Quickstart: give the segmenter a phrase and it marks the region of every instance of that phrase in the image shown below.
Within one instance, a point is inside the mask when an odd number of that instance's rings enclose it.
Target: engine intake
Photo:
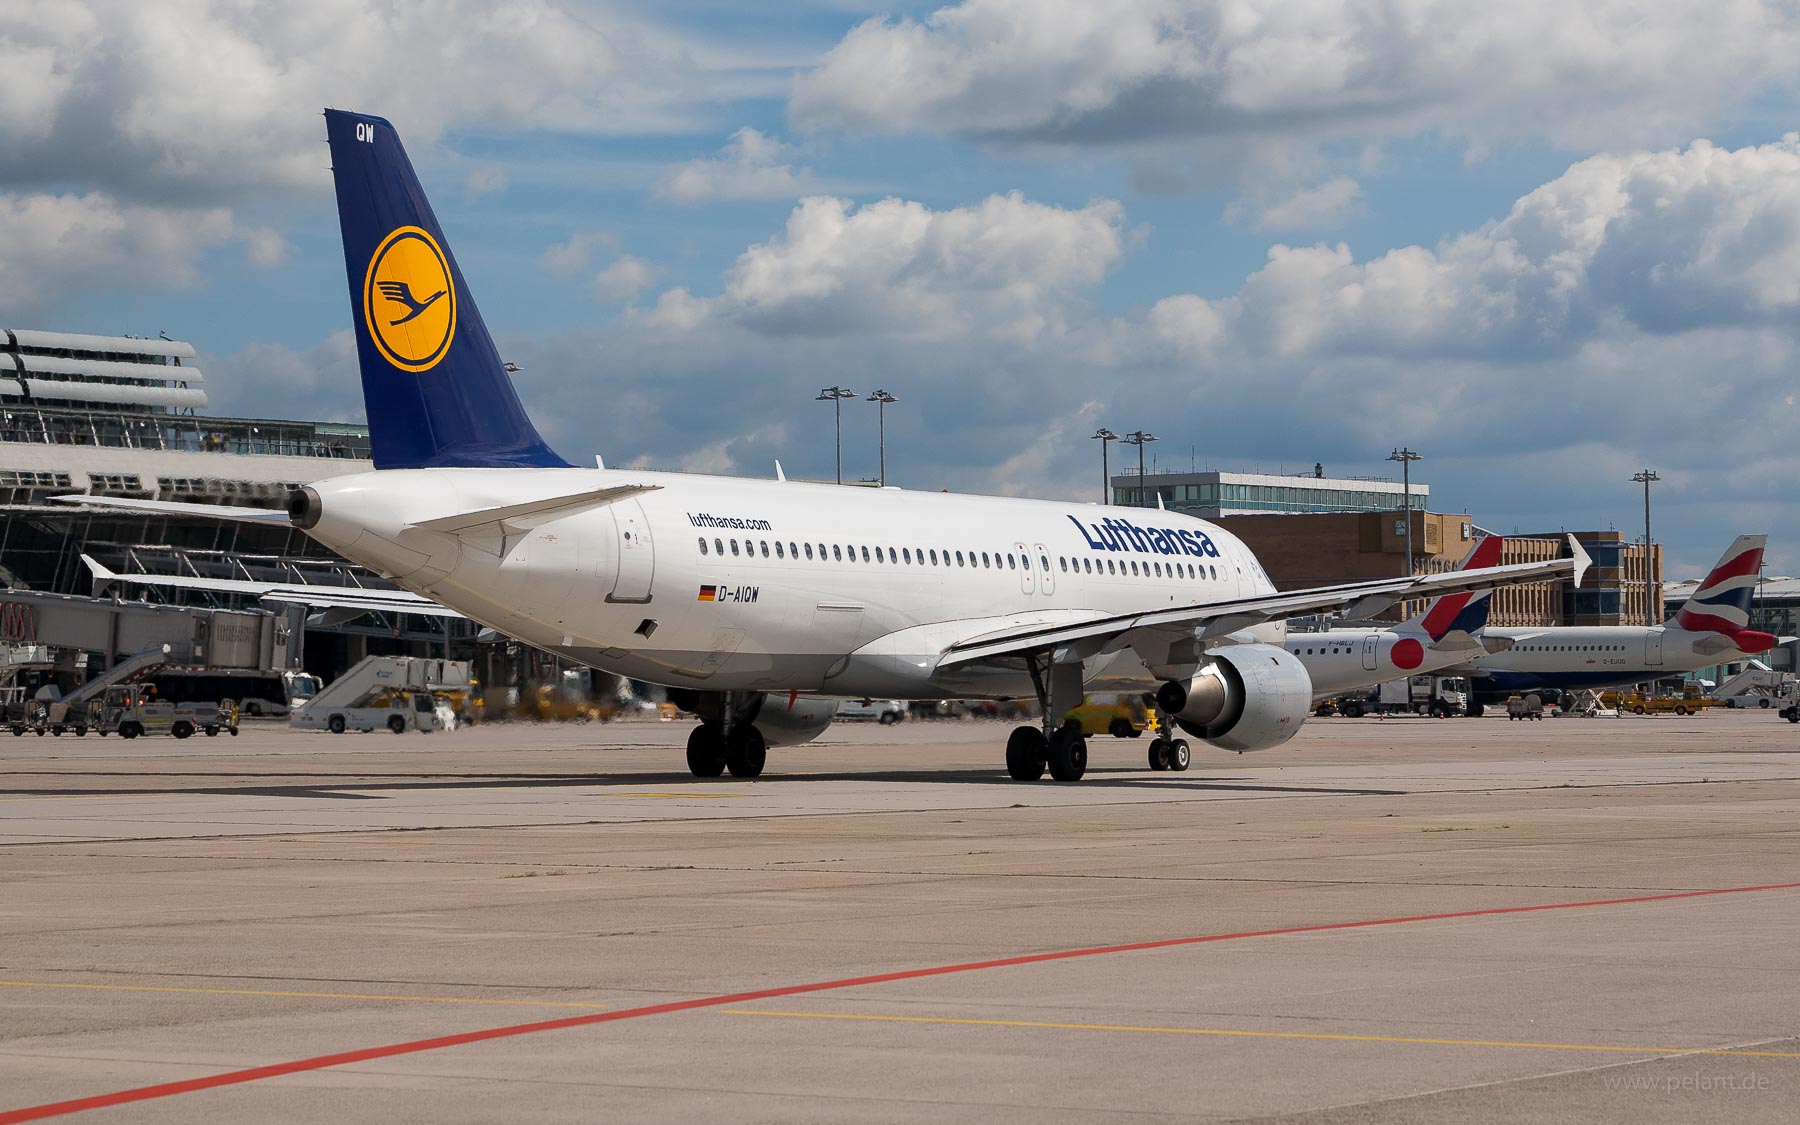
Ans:
[[[1166,681],[1156,694],[1159,705],[1189,734],[1222,748],[1242,752],[1274,747],[1292,738],[1310,712],[1312,684],[1304,665],[1283,647],[1247,643],[1220,648],[1187,679]]]

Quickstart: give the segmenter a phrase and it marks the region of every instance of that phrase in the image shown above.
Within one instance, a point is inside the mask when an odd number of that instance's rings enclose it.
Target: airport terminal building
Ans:
[[[177,340],[116,337],[0,329],[0,584],[23,606],[28,594],[88,595],[94,587],[83,554],[116,571],[387,588],[389,584],[289,528],[59,503],[54,498],[72,494],[278,508],[292,488],[320,479],[371,469],[367,428],[361,425],[207,416],[206,382],[191,344]],[[288,657],[327,679],[365,654],[380,653],[441,654],[447,636],[439,621],[418,617],[367,615],[355,621],[303,624],[297,612],[230,594],[149,590],[134,586],[114,596],[206,608],[253,610],[289,617],[296,637],[305,634],[311,643],[291,646]],[[8,635],[7,643],[57,646],[59,637]],[[464,644],[474,636],[471,625],[455,621],[449,639]],[[53,619],[16,611],[14,619],[34,623]],[[124,653],[100,654],[102,665]]]

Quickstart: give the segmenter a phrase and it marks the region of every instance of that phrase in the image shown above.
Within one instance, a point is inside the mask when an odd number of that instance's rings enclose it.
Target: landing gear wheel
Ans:
[[[1075,782],[1080,780],[1085,772],[1087,761],[1087,750],[1085,738],[1079,726],[1065,726],[1057,731],[1050,737],[1048,749],[1048,765],[1051,776],[1059,782]]]
[[[1045,772],[1047,749],[1045,737],[1038,728],[1022,726],[1013,730],[1007,742],[1006,758],[1009,775],[1016,781],[1035,781],[1040,779]]]
[[[1168,749],[1169,743],[1164,739],[1159,737],[1150,744],[1148,751],[1148,764],[1153,771],[1164,771],[1169,769]]]
[[[766,760],[766,741],[760,731],[753,725],[747,723],[735,726],[726,742],[724,756],[726,765],[733,777],[749,779],[758,777],[763,771]]]
[[[1189,745],[1184,739],[1175,739],[1170,743],[1167,753],[1167,768],[1176,772],[1184,772],[1189,768],[1191,751]]]
[[[703,723],[691,732],[687,745],[687,760],[690,771],[695,777],[708,778],[718,777],[723,773],[726,765],[722,736],[717,728]]]

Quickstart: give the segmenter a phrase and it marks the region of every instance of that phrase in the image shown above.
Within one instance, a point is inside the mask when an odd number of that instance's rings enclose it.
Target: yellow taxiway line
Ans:
[[[1234,1029],[1165,1027],[946,1017],[904,1016],[739,1009],[722,1009],[722,1014],[789,1018],[1084,1031],[1104,1031],[1150,1034],[1406,1044],[1645,1054],[1689,1054],[1784,1058],[1800,1058],[1800,1053],[1726,1048],[1656,1047],[1346,1034],[1261,1031]]]

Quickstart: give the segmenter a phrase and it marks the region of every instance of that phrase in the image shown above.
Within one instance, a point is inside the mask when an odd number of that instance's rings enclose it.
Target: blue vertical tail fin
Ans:
[[[391,124],[382,118],[329,109],[325,112],[365,402],[377,469],[460,466],[566,467],[567,463],[550,450],[525,413],[406,154]]]

